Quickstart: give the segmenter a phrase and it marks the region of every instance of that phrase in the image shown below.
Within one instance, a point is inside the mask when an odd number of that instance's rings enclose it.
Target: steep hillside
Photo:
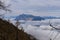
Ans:
[[[25,33],[21,30],[20,30],[16,27],[10,23],[6,21],[3,21],[1,18],[0,20],[0,40],[31,40],[29,35]]]

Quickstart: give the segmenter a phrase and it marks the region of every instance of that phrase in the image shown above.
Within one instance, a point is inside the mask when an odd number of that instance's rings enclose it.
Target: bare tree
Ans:
[[[15,24],[15,25],[17,28],[20,24],[19,20],[17,20]]]
[[[6,13],[0,14],[0,18],[4,19],[4,16],[7,12],[7,10],[9,12],[13,12],[9,9],[7,8],[11,6],[10,3],[7,7],[4,3],[5,2],[0,1],[0,10],[2,10],[6,11],[6,12]]]
[[[49,20],[49,23],[50,27],[54,28],[56,30],[60,30],[60,28],[57,28],[52,25],[52,22],[51,24]],[[59,32],[58,32],[53,39],[53,40],[57,39],[56,38],[59,34]],[[53,31],[53,33],[54,33],[54,32]]]
[[[0,9],[7,11],[12,11],[8,9],[6,8],[10,6],[11,5],[5,6],[4,2],[0,1]]]
[[[58,28],[54,27],[50,21],[49,22],[49,26],[55,29],[56,30],[60,30],[60,28]]]

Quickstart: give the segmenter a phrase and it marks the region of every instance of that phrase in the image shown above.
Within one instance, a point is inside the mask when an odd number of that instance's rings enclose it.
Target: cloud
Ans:
[[[21,13],[23,13],[34,14],[34,15],[38,14],[36,15],[41,15],[45,14],[46,15],[50,15],[59,16],[60,14],[59,15],[60,11],[60,0],[10,0],[10,2],[12,5],[11,4],[11,9],[14,11],[12,12],[17,14],[17,11],[20,11],[19,15]]]
[[[10,1],[11,0],[0,0],[1,1],[6,5],[8,5]]]

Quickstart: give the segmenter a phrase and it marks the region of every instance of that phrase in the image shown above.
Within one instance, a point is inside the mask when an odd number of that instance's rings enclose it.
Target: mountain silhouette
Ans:
[[[44,20],[44,18],[39,16],[36,16],[28,14],[22,14],[18,16],[17,16],[15,20],[26,20],[31,19],[33,21],[37,21]]]

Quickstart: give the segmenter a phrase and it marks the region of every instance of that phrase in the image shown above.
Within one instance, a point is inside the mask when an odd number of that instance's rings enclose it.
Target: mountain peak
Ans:
[[[44,18],[39,16],[29,15],[31,14],[23,14],[25,13],[22,14],[18,16],[17,16],[15,20],[30,20],[30,19],[35,21],[40,20],[38,21],[43,20],[44,20]]]

